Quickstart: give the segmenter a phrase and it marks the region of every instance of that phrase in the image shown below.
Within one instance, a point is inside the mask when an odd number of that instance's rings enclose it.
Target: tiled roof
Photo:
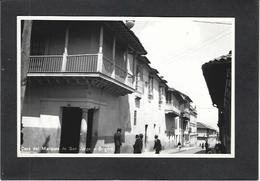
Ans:
[[[202,65],[202,69],[203,73],[212,101],[213,105],[217,105],[218,108],[222,108],[224,103],[224,97],[226,84],[227,72],[231,67],[231,52],[230,50],[229,54],[221,56]]]
[[[204,123],[198,122],[197,123],[197,128],[206,129],[208,129],[215,130],[215,129],[208,125]]]
[[[146,56],[138,56],[138,60],[142,61],[143,63],[150,64],[150,62]]]
[[[230,50],[229,54],[218,57],[202,65],[205,66],[209,64],[216,64],[227,63],[231,63],[231,53],[232,53]]]
[[[191,102],[193,102],[190,97],[183,93],[177,90],[174,90],[179,93],[184,100]]]

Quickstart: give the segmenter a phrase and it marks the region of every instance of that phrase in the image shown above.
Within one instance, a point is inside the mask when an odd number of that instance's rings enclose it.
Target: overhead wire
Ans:
[[[213,35],[205,41],[204,41],[200,44],[204,44],[208,42],[208,41],[212,41],[211,40],[216,38],[216,36],[218,36],[226,32],[228,31],[226,30],[230,30],[228,29],[230,28],[226,29],[222,31],[219,33]],[[167,60],[172,59],[174,57],[179,57],[181,55],[186,53],[187,52],[192,51],[190,50],[186,50],[182,52],[171,57],[172,58],[167,58]],[[196,46],[194,46],[190,49],[195,48],[196,48]]]
[[[176,59],[173,61],[174,60],[170,60],[163,63],[166,64],[170,64],[174,62],[178,62],[179,61],[185,57],[190,54],[191,55],[195,53],[199,50],[206,46],[216,43],[216,41],[217,41],[228,35],[232,33],[233,32],[229,31],[226,32],[220,36],[221,35],[216,35],[218,36],[208,41],[206,41],[206,43],[201,44],[198,48],[194,49],[188,50],[180,55],[169,59]]]

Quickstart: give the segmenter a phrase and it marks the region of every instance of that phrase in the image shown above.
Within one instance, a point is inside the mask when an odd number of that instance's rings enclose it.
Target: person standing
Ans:
[[[140,145],[140,140],[139,135],[136,135],[135,137],[136,141],[135,139],[135,144],[133,145],[133,149],[134,149],[133,153],[135,153],[135,154],[140,152],[140,147],[139,143]]]
[[[139,149],[140,153],[142,153],[143,145],[143,134],[139,134],[139,143],[140,151]]]
[[[113,153],[117,154],[120,153],[120,148],[122,144],[122,141],[121,130],[122,129],[118,128],[116,133],[114,135],[114,140],[115,148],[115,152]]]
[[[205,146],[205,153],[209,152],[208,151],[209,145],[207,140],[206,139]]]
[[[158,139],[158,135],[155,135],[155,139],[154,148],[153,149],[155,150],[155,154],[159,154],[162,148],[160,147],[162,147],[161,144],[160,140]]]

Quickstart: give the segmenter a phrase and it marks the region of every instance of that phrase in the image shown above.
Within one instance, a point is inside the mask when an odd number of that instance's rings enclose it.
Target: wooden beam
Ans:
[[[29,67],[30,45],[31,47],[30,41],[31,43],[31,35],[32,25],[33,21],[31,20],[25,20],[24,23],[22,35],[21,50],[21,112],[23,108],[23,103],[25,95],[26,87],[27,74]]]

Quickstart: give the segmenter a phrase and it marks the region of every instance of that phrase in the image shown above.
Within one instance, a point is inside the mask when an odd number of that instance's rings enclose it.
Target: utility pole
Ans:
[[[32,23],[34,21],[30,20],[24,20],[24,22],[22,34],[21,51],[21,111],[22,111],[25,94],[26,88],[27,78],[27,74],[29,67],[30,46],[31,37]]]

